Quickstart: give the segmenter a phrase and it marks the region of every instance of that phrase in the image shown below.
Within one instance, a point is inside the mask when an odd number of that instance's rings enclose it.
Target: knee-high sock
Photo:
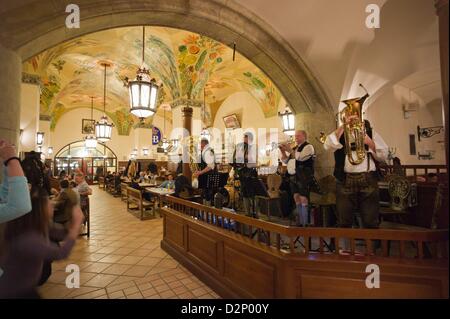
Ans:
[[[302,204],[298,204],[296,205],[297,213],[297,226],[301,226],[303,222],[303,215],[302,210],[303,212]]]
[[[308,205],[306,204],[302,204],[301,206],[302,222],[303,226],[306,226],[308,223]]]

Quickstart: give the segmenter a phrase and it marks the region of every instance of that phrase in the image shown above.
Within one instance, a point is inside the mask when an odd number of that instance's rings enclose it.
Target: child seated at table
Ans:
[[[174,189],[175,187],[175,182],[172,174],[170,174],[167,176],[167,180],[164,181],[160,186],[161,188]]]

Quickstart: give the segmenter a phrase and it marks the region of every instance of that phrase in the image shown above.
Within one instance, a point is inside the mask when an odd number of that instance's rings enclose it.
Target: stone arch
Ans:
[[[235,42],[238,51],[266,73],[277,86],[295,113],[305,112],[330,111],[332,107],[322,87],[302,59],[287,42],[282,39],[273,28],[247,9],[231,0],[171,0],[159,1],[137,0],[119,0],[103,1],[81,0],[77,1],[81,14],[81,27],[77,29],[68,29],[65,25],[65,1],[41,1],[31,0],[5,11],[0,14],[0,40],[4,46],[17,52],[23,61],[59,43],[93,32],[124,26],[149,25],[172,27],[187,30],[205,35],[230,46]]]

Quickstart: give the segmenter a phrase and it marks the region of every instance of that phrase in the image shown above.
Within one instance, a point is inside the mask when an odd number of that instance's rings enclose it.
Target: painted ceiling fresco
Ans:
[[[51,126],[53,130],[62,115],[73,109],[90,107],[91,96],[94,96],[94,108],[103,111],[103,68],[101,64],[105,61],[112,64],[107,71],[106,113],[113,120],[120,135],[128,135],[133,127],[139,126],[151,127],[152,117],[143,123],[129,113],[128,92],[123,83],[125,77],[133,79],[142,59],[142,27],[127,27],[107,30],[83,36],[61,44],[34,57],[24,63],[23,71],[29,74],[38,75],[42,83],[40,106],[41,115],[51,116]],[[160,97],[160,103],[171,103],[180,99],[186,98],[200,102],[206,101],[205,114],[205,123],[210,126],[219,107],[228,96],[236,92],[246,90],[257,100],[266,117],[275,116],[282,95],[270,80],[252,63],[237,52],[234,62],[232,48],[201,35],[181,30],[162,27],[146,27],[145,48],[145,65],[151,70],[151,76],[163,83],[163,91]],[[162,109],[157,114],[162,115]]]

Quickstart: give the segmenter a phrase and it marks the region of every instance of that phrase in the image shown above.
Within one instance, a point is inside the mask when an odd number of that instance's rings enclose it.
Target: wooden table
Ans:
[[[157,199],[157,203],[155,200],[155,209],[158,208],[158,212],[161,207],[161,200],[162,196],[164,196],[171,195],[175,193],[175,191],[170,189],[158,187],[146,187],[144,190],[144,191],[156,196],[158,200]]]
[[[138,183],[139,186],[143,188],[150,187],[156,187],[158,186],[155,182],[154,184],[150,183],[145,183],[145,182],[143,183]]]

